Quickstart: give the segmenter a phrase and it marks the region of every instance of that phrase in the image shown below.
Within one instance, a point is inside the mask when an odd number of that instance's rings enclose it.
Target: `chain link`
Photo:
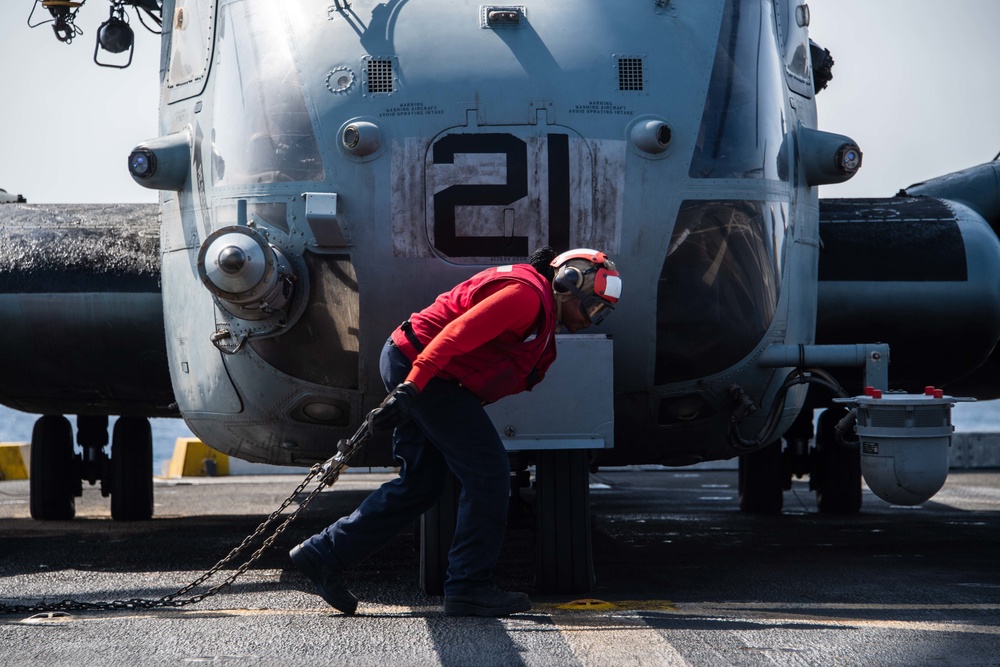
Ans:
[[[297,517],[324,489],[333,485],[347,466],[346,461],[363,448],[371,432],[371,415],[369,415],[351,438],[339,441],[337,453],[322,464],[314,464],[305,478],[285,500],[248,536],[212,567],[190,583],[170,594],[157,599],[147,599],[137,598],[94,603],[67,599],[59,602],[41,602],[30,605],[12,605],[0,604],[0,614],[35,614],[48,612],[132,610],[159,608],[178,608],[197,603],[218,593],[230,585],[267,551]],[[273,531],[249,557],[222,581],[202,593],[183,598],[232,563],[274,524],[299,494],[303,493],[313,480],[317,480],[317,485],[306,497]]]

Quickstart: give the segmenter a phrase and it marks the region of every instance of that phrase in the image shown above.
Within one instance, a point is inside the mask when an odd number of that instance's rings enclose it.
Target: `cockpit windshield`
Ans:
[[[223,5],[219,11],[215,62],[213,66],[215,118],[226,118],[226,123],[215,125],[212,130],[213,162],[213,183],[218,186],[294,181],[315,181],[324,179],[324,170],[289,39],[286,19],[280,3],[235,1]]]
[[[784,161],[785,119],[783,81],[784,64],[779,53],[772,0],[727,0],[704,112],[690,171],[691,178],[746,178],[788,180],[788,171]]]
[[[775,314],[779,296],[784,244],[788,223],[788,204],[776,201],[728,200],[706,201],[689,200],[681,205],[671,243],[659,280],[657,299],[657,349],[654,378],[657,385],[704,377],[725,370],[752,352],[765,334]]]

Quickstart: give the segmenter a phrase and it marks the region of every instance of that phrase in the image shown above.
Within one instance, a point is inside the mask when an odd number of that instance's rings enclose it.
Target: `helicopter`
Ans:
[[[376,360],[385,337],[414,310],[485,266],[523,262],[538,246],[601,248],[619,264],[626,289],[615,315],[592,334],[558,337],[559,358],[544,384],[488,408],[511,456],[512,498],[531,483],[536,489],[539,587],[561,592],[592,586],[588,472],[600,466],[647,464],[680,466],[739,457],[739,503],[744,512],[775,513],[791,477],[809,474],[821,512],[859,512],[862,477],[879,496],[903,504],[923,503],[944,484],[952,397],[1000,398],[995,352],[1000,335],[1000,164],[995,161],[926,181],[885,199],[820,199],[819,188],[847,182],[864,167],[862,147],[849,136],[817,128],[817,101],[833,76],[834,54],[809,39],[810,11],[800,0],[552,0],[514,4],[393,0],[263,3],[250,0],[114,0],[94,52],[132,53],[125,11],[151,17],[161,33],[159,135],[136,143],[125,164],[136,184],[158,193],[158,205],[4,207],[0,212],[8,259],[0,269],[0,307],[6,316],[0,403],[40,415],[32,439],[32,515],[39,519],[69,519],[83,480],[103,483],[116,519],[149,519],[152,513],[150,417],[177,416],[214,449],[249,461],[307,465],[329,458],[385,395]],[[439,589],[448,542],[450,493],[421,523],[423,584]],[[73,34],[79,3],[35,1],[52,16],[57,39]],[[392,465],[388,437],[375,438],[354,465]],[[915,448],[879,431],[886,423],[928,441]],[[77,414],[77,455],[66,414]]]

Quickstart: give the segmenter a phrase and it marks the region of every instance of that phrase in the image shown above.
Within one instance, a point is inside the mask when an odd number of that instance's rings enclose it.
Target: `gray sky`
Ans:
[[[136,142],[157,136],[159,39],[140,26],[131,11],[132,27],[136,34],[135,55],[130,69],[116,70],[98,67],[93,61],[96,28],[108,18],[108,2],[91,0],[78,13],[77,25],[86,32],[67,46],[57,41],[49,24],[31,30],[26,22],[34,0],[3,0],[0,4],[0,83],[0,187],[36,203],[156,202],[156,193],[137,186],[126,171],[127,156]],[[39,7],[34,21],[48,13]]]
[[[1000,92],[995,73],[1000,63],[1000,42],[993,33],[1000,24],[1000,3],[993,0],[955,0],[945,3],[922,0],[810,0],[813,39],[831,50],[835,59],[834,80],[818,98],[821,129],[852,136],[864,151],[864,167],[850,183],[822,188],[823,197],[888,196],[914,182],[990,160],[1000,151]],[[158,40],[133,21],[137,42],[133,67],[123,71],[100,68],[93,63],[95,29],[108,15],[106,2],[91,0],[81,9],[77,24],[86,31],[69,46],[57,42],[49,25],[30,30],[25,23],[33,0],[3,0],[0,4],[0,81],[4,82],[0,110],[0,187],[38,203],[156,202],[156,194],[135,185],[126,172],[126,156],[137,142],[157,135]]]
[[[1000,4],[994,0],[955,0],[945,3],[922,0],[811,0],[811,39],[830,50],[835,60],[834,80],[817,98],[820,129],[847,135],[858,141],[865,159],[859,174],[849,183],[821,188],[822,197],[892,196],[898,189],[929,178],[992,160],[1000,150],[1000,88],[996,84],[996,72],[1000,62],[1000,42],[994,33],[1000,24]]]

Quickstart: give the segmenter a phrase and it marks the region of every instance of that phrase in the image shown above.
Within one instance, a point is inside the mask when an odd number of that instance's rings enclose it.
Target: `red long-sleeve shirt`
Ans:
[[[412,368],[406,379],[422,390],[430,379],[440,374],[451,359],[475,349],[489,341],[502,336],[508,337],[512,342],[521,341],[536,330],[540,316],[542,303],[537,293],[529,286],[520,282],[507,281],[484,287],[482,299],[467,311],[444,327],[441,331],[413,361]]]

